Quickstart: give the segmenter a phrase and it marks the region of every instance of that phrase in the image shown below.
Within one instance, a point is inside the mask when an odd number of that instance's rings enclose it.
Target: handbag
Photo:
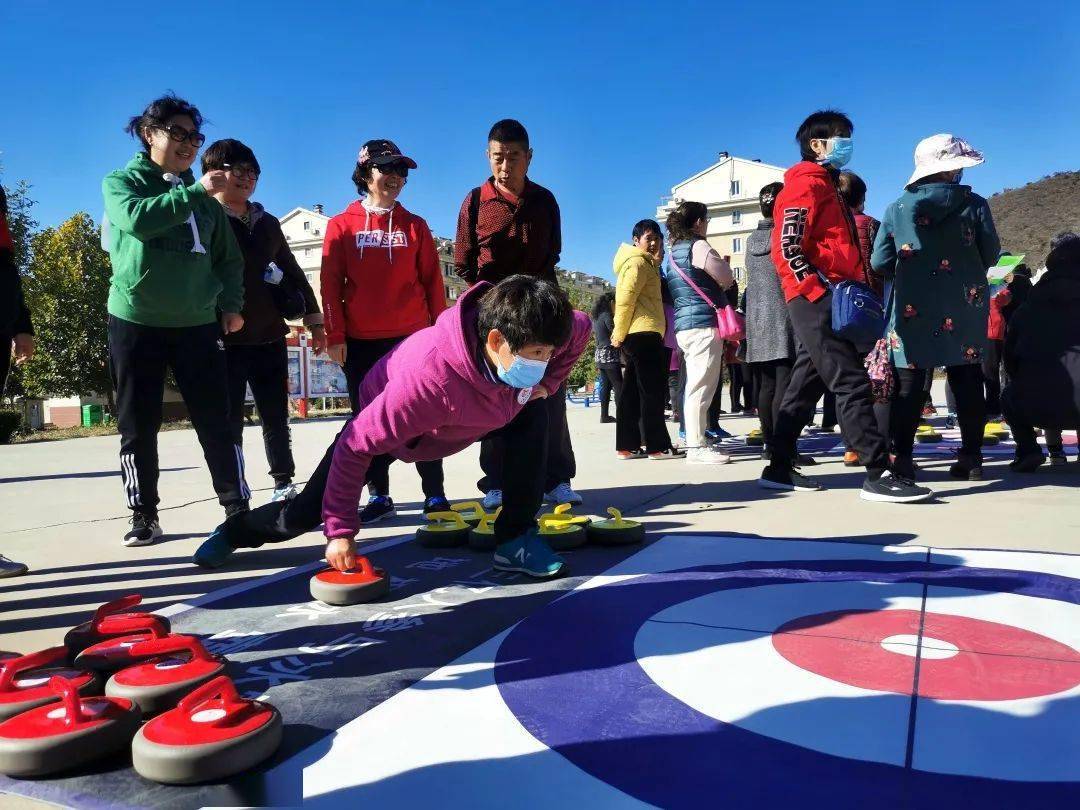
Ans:
[[[857,345],[864,346],[873,343],[883,336],[885,328],[885,314],[883,302],[867,284],[854,281],[844,281],[835,285],[828,283],[832,292],[831,317],[833,333]]]
[[[691,279],[677,264],[671,254],[668,259],[670,265],[701,299],[715,310],[719,337],[724,340],[737,342],[745,339],[745,318],[726,302],[723,306],[717,306]]]

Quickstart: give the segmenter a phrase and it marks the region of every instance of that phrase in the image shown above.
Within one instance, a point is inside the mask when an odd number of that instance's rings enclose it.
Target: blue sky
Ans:
[[[536,154],[531,176],[557,194],[564,217],[563,265],[609,277],[613,252],[636,220],[651,215],[670,186],[710,165],[721,150],[786,166],[798,157],[792,134],[806,113],[826,105],[845,110],[856,122],[853,168],[869,183],[868,210],[879,215],[909,176],[914,143],[931,133],[952,131],[970,140],[988,159],[965,176],[984,196],[1059,171],[1080,168],[1080,49],[1076,45],[1080,3],[969,2],[843,3],[432,2],[390,3],[54,3],[7,0],[0,5],[0,73],[4,78],[0,147],[4,184],[32,181],[38,220],[54,225],[79,209],[100,216],[100,179],[136,151],[121,127],[153,97],[170,88],[198,105],[208,119],[207,138],[237,137],[254,147],[264,171],[257,197],[274,213],[318,202],[337,213],[355,196],[349,177],[361,142],[389,136],[420,163],[401,199],[440,235],[452,237],[458,209],[466,191],[486,178],[485,135],[492,121],[517,117],[529,128]]]

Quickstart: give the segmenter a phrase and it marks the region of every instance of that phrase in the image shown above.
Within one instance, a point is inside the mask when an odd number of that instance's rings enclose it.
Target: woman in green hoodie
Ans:
[[[888,207],[875,242],[870,264],[891,283],[886,337],[898,385],[890,412],[890,432],[896,455],[894,473],[914,479],[912,456],[914,437],[924,402],[923,388],[926,376],[936,367],[944,366],[956,400],[962,443],[958,460],[949,471],[953,477],[975,480],[981,477],[981,448],[985,418],[985,406],[981,366],[987,343],[988,297],[987,269],[997,262],[1001,247],[987,201],[959,182],[965,168],[983,163],[983,156],[966,142],[946,133],[923,139],[915,150],[915,170],[902,197]]]
[[[205,138],[199,131],[203,119],[197,108],[170,94],[154,101],[128,124],[127,130],[143,147],[123,169],[108,174],[103,181],[105,212],[102,243],[111,255],[112,273],[108,300],[110,365],[116,390],[117,418],[121,436],[121,472],[132,524],[123,541],[126,546],[150,545],[163,533],[157,517],[159,469],[156,438],[162,421],[162,400],[167,369],[172,370],[201,444],[218,498],[228,515],[246,509],[250,492],[244,479],[242,448],[234,443],[229,429],[225,353],[222,337],[243,327],[243,258],[222,207],[210,196],[226,188],[226,172],[213,170],[196,181],[190,169]]]

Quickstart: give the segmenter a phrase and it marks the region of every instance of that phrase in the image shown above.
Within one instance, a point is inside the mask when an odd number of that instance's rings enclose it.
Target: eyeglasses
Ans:
[[[404,179],[408,177],[409,171],[408,165],[403,161],[396,161],[391,163],[380,165],[376,164],[375,167],[381,174],[392,174]]]
[[[171,140],[178,143],[182,143],[186,141],[196,148],[200,148],[205,143],[206,137],[201,133],[197,131],[190,131],[183,127],[175,124],[168,127],[158,126],[154,128],[166,133]]]
[[[224,164],[225,169],[235,178],[241,180],[250,178],[257,181],[260,173],[252,167],[246,166],[232,166]]]

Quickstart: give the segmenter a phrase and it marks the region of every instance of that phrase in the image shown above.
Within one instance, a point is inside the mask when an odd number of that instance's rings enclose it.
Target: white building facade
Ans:
[[[735,157],[722,152],[718,162],[673,187],[670,196],[663,198],[655,214],[662,225],[670,212],[682,201],[694,201],[704,203],[708,209],[707,239],[714,249],[729,262],[741,288],[745,282],[746,239],[762,219],[758,202],[759,189],[771,183],[783,181],[784,168],[749,159]]]

